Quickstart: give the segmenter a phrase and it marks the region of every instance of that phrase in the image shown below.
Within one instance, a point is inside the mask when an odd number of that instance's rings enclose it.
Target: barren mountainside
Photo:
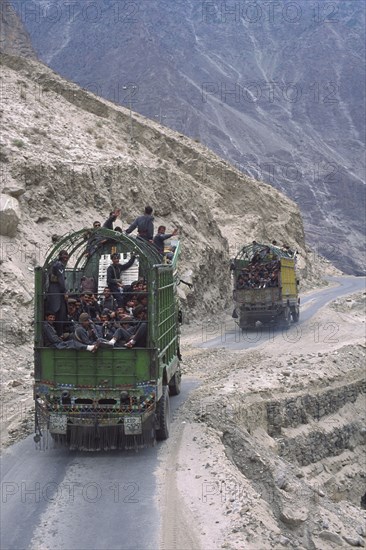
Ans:
[[[181,293],[189,308],[191,317],[221,311],[229,302],[231,282],[228,267],[229,257],[235,254],[240,245],[255,238],[259,241],[276,240],[287,243],[300,251],[299,267],[302,274],[310,278],[314,276],[312,262],[306,251],[301,217],[297,206],[273,188],[243,175],[202,146],[137,114],[131,119],[127,110],[100,99],[61,78],[42,64],[34,61],[2,55],[2,81],[8,98],[3,104],[1,150],[2,184],[2,206],[1,229],[3,234],[2,261],[2,296],[4,304],[12,308],[16,301],[28,319],[33,285],[33,266],[42,262],[51,242],[51,235],[91,226],[94,219],[105,219],[113,205],[122,207],[122,219],[119,223],[124,229],[149,202],[155,209],[155,227],[163,221],[169,229],[177,226],[182,244],[181,274],[193,280],[195,288],[184,297],[185,288]],[[131,122],[135,138],[131,143],[129,134]]]
[[[124,105],[200,141],[248,175],[267,182],[297,202],[301,209],[309,242],[345,272],[359,274],[364,272],[365,189],[364,185],[365,103],[365,2],[359,1],[311,2],[307,0],[270,2],[220,1],[206,2],[165,0],[133,2],[104,1],[72,3],[72,11],[66,2],[31,0],[13,3],[31,35],[34,46],[41,59],[59,73],[95,93]]]

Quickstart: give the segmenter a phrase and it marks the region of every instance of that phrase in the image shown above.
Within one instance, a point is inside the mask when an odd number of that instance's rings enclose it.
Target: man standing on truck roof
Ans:
[[[85,254],[89,257],[93,255],[99,247],[106,243],[107,243],[108,239],[101,238],[98,232],[91,232],[90,230],[84,235],[88,242],[87,242]],[[122,210],[116,207],[109,215],[106,221],[104,222],[102,227],[108,229],[113,230],[113,224],[120,215]],[[101,228],[101,224],[100,221],[93,221],[93,229],[96,230]]]
[[[144,211],[144,215],[137,217],[134,221],[126,230],[126,234],[129,234],[137,228],[138,230],[138,237],[143,239],[152,243],[154,234],[154,228],[153,224],[154,218],[152,215],[153,209],[151,206],[146,206]]]
[[[108,219],[104,222],[103,227],[108,229],[113,230],[113,224],[120,215],[121,214],[121,210],[120,208],[116,208],[111,212],[110,213]]]
[[[165,233],[166,229],[166,227],[162,225],[158,227],[158,231],[153,240],[153,242],[156,247],[161,255],[165,254],[164,253],[164,241],[172,237],[173,236],[177,235],[178,231],[177,229],[174,229],[172,233],[171,234],[167,233]]]

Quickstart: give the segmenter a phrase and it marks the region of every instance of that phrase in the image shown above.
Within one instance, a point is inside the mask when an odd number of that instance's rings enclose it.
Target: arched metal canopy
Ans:
[[[258,243],[251,243],[251,244],[243,246],[239,251],[235,258],[237,260],[244,260],[251,261],[254,256],[257,252],[264,251],[267,247],[273,255],[278,259],[283,258],[294,258],[294,253],[286,251],[285,249],[270,244]]]
[[[140,238],[130,237],[125,234],[104,228],[100,228],[90,229],[86,228],[79,231],[67,234],[50,249],[44,263],[43,269],[48,269],[50,265],[58,256],[61,250],[66,250],[71,258],[75,260],[75,265],[83,269],[89,258],[86,254],[89,240],[93,236],[102,240],[106,239],[122,246],[124,251],[137,254],[144,259],[148,267],[161,264],[162,260],[158,252],[152,244]]]

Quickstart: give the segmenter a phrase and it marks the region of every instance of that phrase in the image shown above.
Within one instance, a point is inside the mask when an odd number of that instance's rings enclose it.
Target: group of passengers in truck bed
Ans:
[[[236,283],[236,289],[259,288],[278,287],[278,280],[280,268],[280,262],[271,251],[270,247],[265,247],[264,249],[256,252],[253,256],[247,267],[242,269],[237,278]]]
[[[258,264],[250,265],[242,270],[237,279],[236,286],[237,289],[278,287],[278,280],[280,265],[280,261],[274,260],[266,264]]]
[[[68,296],[66,304],[67,308],[66,316],[60,319],[59,310],[56,314],[51,311],[47,311],[43,329],[44,346],[60,349],[84,349],[90,351],[95,351],[100,347],[146,347],[147,329],[147,288],[144,280],[134,281],[131,285],[125,285],[123,289],[123,303],[118,304],[109,287],[105,287],[103,295],[99,297],[93,293],[86,291]]]
[[[67,250],[61,250],[57,260],[51,265],[49,276],[45,320],[43,324],[43,346],[61,349],[81,349],[94,352],[100,347],[146,347],[147,341],[147,288],[145,280],[141,278],[130,285],[122,285],[121,273],[132,266],[135,261],[134,255],[124,264],[120,264],[120,256],[117,252],[111,255],[112,264],[107,268],[107,284],[101,297],[83,287],[86,277],[81,279],[82,287],[80,293],[69,295],[66,287],[65,270],[69,257]],[[176,229],[170,234],[165,233],[165,226],[160,226],[157,235],[153,236],[153,225],[152,208],[147,206],[143,215],[136,219],[124,233],[128,234],[137,229],[139,238],[148,242],[164,257],[164,241],[178,233]],[[87,237],[86,256],[92,256],[105,241],[98,233],[93,233]],[[102,226],[113,230],[113,224],[120,214],[120,210],[116,208]],[[101,227],[100,222],[93,222],[93,230]],[[114,228],[114,231],[121,232],[121,228]]]

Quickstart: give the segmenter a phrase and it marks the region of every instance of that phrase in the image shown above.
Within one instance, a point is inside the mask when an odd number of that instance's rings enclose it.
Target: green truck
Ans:
[[[255,327],[258,321],[264,324],[269,324],[286,328],[290,326],[291,320],[296,323],[299,319],[300,299],[298,293],[299,282],[296,275],[296,254],[287,248],[264,244],[254,242],[241,248],[231,264],[231,268],[233,275],[233,296],[234,306],[233,317],[242,331]]]
[[[52,439],[75,450],[99,450],[135,448],[153,445],[155,441],[167,439],[169,435],[170,411],[169,396],[179,394],[181,381],[179,342],[179,326],[180,318],[176,287],[178,282],[177,265],[180,250],[177,242],[172,260],[166,264],[153,245],[139,238],[135,238],[104,228],[87,232],[84,230],[66,235],[51,250],[43,266],[35,269],[35,381],[34,388],[35,410],[35,441],[41,442],[43,436],[50,434]],[[112,253],[118,253],[123,257],[136,256],[138,266],[132,276],[143,278],[147,286],[147,346],[143,347],[100,348],[95,352],[71,349],[58,349],[46,346],[42,329],[46,312],[51,266],[61,250],[66,250],[69,254],[65,277],[69,296],[76,296],[85,281],[94,281],[99,294],[106,284],[106,271]]]

